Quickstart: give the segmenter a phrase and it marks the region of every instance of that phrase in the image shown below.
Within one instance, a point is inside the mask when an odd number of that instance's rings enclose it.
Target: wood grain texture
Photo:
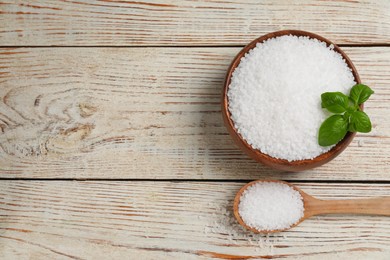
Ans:
[[[375,93],[365,107],[373,122],[373,131],[368,134],[358,134],[351,145],[337,158],[324,166],[303,173],[287,174],[271,170],[251,160],[234,145],[223,124],[220,109],[221,93],[226,69],[239,48],[43,48],[17,48],[3,49],[0,54],[0,176],[12,178],[133,178],[174,179],[253,179],[262,178],[330,180],[389,180],[390,146],[390,70],[390,48],[377,47],[373,48],[343,48],[355,64],[363,81],[374,89]]]
[[[177,182],[114,182],[8,181],[0,181],[0,257],[10,259],[59,259],[63,258],[82,259],[126,259],[137,256],[136,259],[162,259],[235,258],[246,259],[251,257],[260,258],[307,259],[388,259],[390,252],[390,218],[377,216],[325,215],[307,220],[292,230],[267,237],[251,234],[243,231],[233,218],[231,209],[234,196],[243,183]],[[315,196],[325,199],[345,198],[346,199],[389,195],[390,185],[370,184],[349,185],[335,184],[298,183],[298,187]]]
[[[216,45],[243,45],[264,34],[274,31],[288,29],[296,29],[310,31],[321,35],[339,44],[368,44],[390,44],[390,2],[386,0],[327,1],[315,0],[290,1],[286,0],[279,1],[267,0],[262,1],[220,0],[188,1],[163,0],[139,1],[106,0],[96,1],[81,0],[67,1],[63,0],[59,1],[44,0],[28,2],[21,0],[11,1],[0,1],[0,42],[3,46],[20,45],[28,46],[35,45],[79,45],[113,45],[117,46],[146,45]]]

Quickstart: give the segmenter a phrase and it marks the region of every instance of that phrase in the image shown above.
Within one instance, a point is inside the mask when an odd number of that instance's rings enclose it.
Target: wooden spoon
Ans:
[[[380,197],[369,199],[336,200],[320,200],[304,192],[294,185],[283,181],[271,180],[257,180],[249,183],[242,187],[238,192],[234,200],[233,211],[238,222],[247,229],[256,233],[271,233],[280,232],[296,226],[306,219],[316,215],[327,214],[362,214],[379,215],[390,216],[390,197]],[[258,230],[247,225],[240,216],[238,209],[242,193],[250,186],[259,182],[274,182],[288,185],[300,193],[303,199],[304,207],[304,216],[296,223],[288,228],[275,230]]]

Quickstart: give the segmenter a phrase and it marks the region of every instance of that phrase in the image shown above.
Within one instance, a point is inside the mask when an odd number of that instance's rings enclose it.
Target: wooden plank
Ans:
[[[348,257],[355,259],[388,259],[390,252],[390,218],[377,216],[327,215],[311,218],[292,230],[267,237],[263,235],[253,235],[242,230],[232,217],[231,209],[234,196],[243,183],[177,182],[76,182],[51,181],[0,181],[0,257],[4,259],[66,258],[83,259],[98,259],[102,258],[121,259],[137,256],[137,259],[162,259],[229,258],[270,257],[288,259],[344,259]],[[348,199],[389,195],[390,185],[372,184],[332,184],[302,183],[298,186],[309,193],[321,198],[332,199],[341,198]]]
[[[373,48],[344,48],[355,63],[363,81],[372,87],[376,92],[366,105],[366,111],[372,118],[374,127],[372,133],[359,135],[343,154],[327,165],[304,173],[286,174],[268,169],[252,161],[235,146],[223,125],[220,113],[220,96],[225,73],[230,62],[239,49],[235,48],[34,48],[4,49],[0,54],[0,128],[0,176],[11,178],[126,178],[185,179],[250,179],[266,177],[287,179],[342,180],[389,180],[390,142],[390,70],[390,48],[377,47]]]
[[[0,43],[4,46],[60,45],[65,46],[73,45],[82,46],[101,45],[129,46],[139,45],[143,46],[150,45],[195,45],[199,46],[242,45],[266,33],[286,29],[300,29],[320,34],[340,44],[390,44],[390,2],[386,0],[331,1],[313,0],[303,0],[296,2],[287,0],[279,1],[268,0],[260,1],[223,0],[183,1],[166,0],[134,1],[111,0],[91,1],[80,0],[68,1],[59,1],[41,0],[32,2],[8,1],[0,1]]]

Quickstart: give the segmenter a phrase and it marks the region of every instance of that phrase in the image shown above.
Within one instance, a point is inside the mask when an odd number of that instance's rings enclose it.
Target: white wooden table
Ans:
[[[327,215],[312,218],[292,230],[267,237],[248,233],[242,230],[232,218],[232,199],[239,188],[250,180],[266,178],[291,181],[310,194],[326,199],[390,196],[390,1],[376,1],[219,1],[117,1],[59,0],[15,1],[0,1],[0,259],[200,259],[209,258],[232,259],[274,258],[287,259],[390,259],[390,218],[377,216]],[[288,173],[271,170],[252,161],[235,146],[223,125],[220,113],[220,96],[225,73],[235,54],[248,42],[266,33],[283,29],[299,29],[317,33],[339,44],[355,64],[363,81],[374,89],[375,93],[365,106],[374,124],[370,134],[359,134],[345,152],[327,165],[306,172]]]

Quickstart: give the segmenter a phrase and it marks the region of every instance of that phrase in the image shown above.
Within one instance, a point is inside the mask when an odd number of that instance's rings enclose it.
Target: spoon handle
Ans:
[[[309,212],[307,213],[311,215],[328,214],[337,214],[341,213],[348,214],[366,214],[379,215],[390,216],[390,197],[377,197],[379,198],[365,199],[343,200],[321,200],[317,199],[309,201],[305,207]]]

